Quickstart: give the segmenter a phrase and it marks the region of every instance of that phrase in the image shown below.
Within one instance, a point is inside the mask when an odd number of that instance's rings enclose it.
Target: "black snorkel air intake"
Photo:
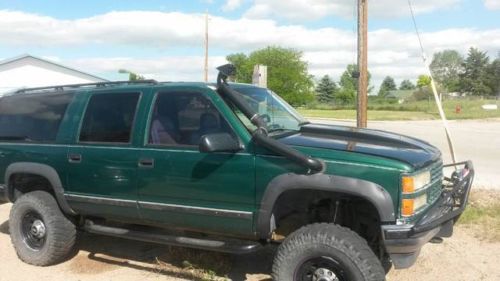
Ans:
[[[229,87],[227,81],[227,77],[235,75],[236,69],[234,65],[230,64],[226,64],[218,67],[219,73],[217,79],[217,84],[218,90],[234,104],[257,128],[252,134],[252,136],[256,143],[296,163],[309,169],[310,173],[316,173],[323,172],[325,168],[324,162],[306,155],[274,139],[267,136],[266,122],[243,100],[240,93]]]

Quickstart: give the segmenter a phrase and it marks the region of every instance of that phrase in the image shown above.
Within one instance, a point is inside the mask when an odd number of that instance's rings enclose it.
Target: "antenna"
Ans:
[[[209,39],[209,19],[208,10],[206,10],[205,17],[205,36],[204,45],[205,49],[204,68],[204,81],[207,82],[208,82],[208,59]]]

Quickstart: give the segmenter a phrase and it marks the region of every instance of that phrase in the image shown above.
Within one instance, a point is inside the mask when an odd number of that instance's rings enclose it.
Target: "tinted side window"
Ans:
[[[227,122],[211,102],[200,93],[193,92],[193,93],[186,92],[178,93],[172,92],[170,93],[159,93],[154,106],[150,126],[149,143],[159,145],[198,145],[202,136],[206,134],[226,132],[234,136],[234,133]]]
[[[79,140],[83,142],[105,142],[126,143],[130,142],[132,128],[135,116],[139,95],[138,93],[117,93],[113,94],[96,94],[92,96],[88,104],[81,129]]]
[[[0,99],[0,140],[54,142],[56,139],[60,124],[65,114],[68,105],[73,98],[73,94],[64,93],[66,94],[45,94],[25,95],[21,94],[17,95],[9,96]]]

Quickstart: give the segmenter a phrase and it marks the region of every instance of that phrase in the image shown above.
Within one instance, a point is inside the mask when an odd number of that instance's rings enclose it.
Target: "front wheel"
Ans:
[[[364,239],[354,232],[346,228],[332,224],[315,224],[303,227],[290,235],[279,247],[274,260],[272,273],[274,281],[366,281],[374,281],[385,280],[385,275],[383,267]]]

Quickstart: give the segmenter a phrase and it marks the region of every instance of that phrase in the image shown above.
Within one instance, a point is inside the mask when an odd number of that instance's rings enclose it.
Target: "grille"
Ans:
[[[432,204],[433,203],[440,197],[442,190],[443,168],[443,164],[442,160],[440,160],[436,163],[432,164],[430,168],[431,176],[431,185],[428,189],[428,203]]]

